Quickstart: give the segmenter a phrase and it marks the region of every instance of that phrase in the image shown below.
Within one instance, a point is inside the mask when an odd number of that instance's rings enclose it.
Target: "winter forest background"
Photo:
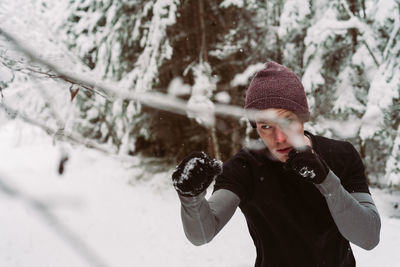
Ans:
[[[252,76],[266,61],[273,60],[292,68],[301,78],[306,89],[312,113],[311,123],[306,126],[308,130],[324,136],[349,140],[357,147],[366,165],[366,172],[371,183],[383,186],[398,186],[400,182],[400,103],[400,73],[399,69],[400,37],[400,2],[393,0],[295,0],[244,1],[240,0],[184,1],[170,0],[122,1],[90,0],[72,1],[41,1],[2,3],[2,30],[15,36],[23,44],[29,45],[38,56],[52,63],[59,63],[65,70],[94,78],[98,85],[109,81],[121,93],[157,92],[176,96],[201,109],[212,110],[215,103],[243,106],[246,88]],[[114,97],[100,89],[67,79],[47,67],[29,59],[3,34],[1,40],[1,79],[3,116],[7,107],[45,125],[61,136],[67,132],[78,136],[80,140],[90,140],[120,155],[139,155],[155,159],[161,164],[174,164],[192,150],[204,150],[216,158],[226,159],[238,151],[244,141],[255,137],[245,119],[217,114],[215,124],[203,123],[193,115],[180,114],[120,97]],[[22,33],[14,30],[22,23],[32,31]],[[71,102],[69,91],[77,93]],[[11,6],[19,6],[18,15]]]
[[[0,222],[0,266],[214,266],[245,267],[254,264],[255,252],[243,218],[235,216],[213,242],[201,248],[191,246],[183,235],[179,215],[179,202],[171,184],[170,175],[175,165],[187,154],[195,150],[203,150],[212,156],[225,160],[245,145],[251,145],[257,136],[241,112],[244,102],[245,91],[253,75],[268,61],[272,60],[292,68],[302,80],[307,92],[312,118],[305,128],[316,134],[350,141],[360,152],[383,223],[380,245],[370,253],[353,246],[360,267],[376,266],[399,267],[400,257],[397,252],[400,245],[399,219],[400,183],[400,0],[394,0],[146,0],[63,0],[0,0]]]

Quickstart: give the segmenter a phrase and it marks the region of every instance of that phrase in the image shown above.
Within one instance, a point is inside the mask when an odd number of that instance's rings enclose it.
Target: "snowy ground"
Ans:
[[[211,243],[201,247],[195,247],[186,240],[181,226],[178,199],[170,184],[169,173],[146,176],[140,166],[134,167],[117,159],[80,147],[66,147],[70,155],[64,175],[57,175],[57,167],[60,156],[59,144],[53,145],[52,140],[41,131],[18,121],[6,122],[0,121],[0,266],[11,267],[62,267],[101,266],[105,267],[152,266],[221,266],[238,267],[253,266],[255,257],[254,247],[250,238],[242,215],[239,210],[226,227]],[[370,252],[354,247],[358,265],[362,267],[400,267],[400,221],[392,207],[400,201],[400,197],[374,189],[373,196],[381,212],[383,225],[380,245]]]

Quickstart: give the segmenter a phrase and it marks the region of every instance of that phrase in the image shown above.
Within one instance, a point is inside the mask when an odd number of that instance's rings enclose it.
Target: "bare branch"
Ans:
[[[366,47],[372,58],[376,66],[379,68],[380,64],[376,58],[374,54],[364,39],[362,39],[362,41]]]

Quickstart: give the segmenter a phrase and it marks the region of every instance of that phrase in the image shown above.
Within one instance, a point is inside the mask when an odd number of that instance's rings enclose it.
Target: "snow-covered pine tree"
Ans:
[[[132,90],[139,92],[151,90],[154,84],[158,80],[159,68],[163,61],[171,56],[172,50],[166,35],[167,27],[175,23],[176,9],[179,1],[164,1],[158,0],[136,1],[79,0],[70,2],[68,19],[62,27],[71,50],[75,51],[93,71],[105,80],[119,81],[121,90]],[[136,103],[120,100],[105,99],[87,92],[83,94],[78,94],[77,100],[80,111],[81,117],[76,126],[79,132],[83,132],[85,136],[97,139],[101,142],[108,142],[117,147],[121,153],[127,154],[135,152],[135,138],[148,138],[148,129],[142,127],[143,117],[141,112],[142,106]]]
[[[378,1],[374,6],[373,25],[376,36],[380,36],[379,40],[379,48],[382,56],[380,58],[380,67],[371,81],[366,111],[363,117],[360,135],[363,142],[363,146],[367,171],[372,182],[384,185],[399,186],[399,180],[400,172],[398,162],[400,156],[399,149],[400,99],[400,62],[399,58],[400,52],[400,6],[398,2],[394,1]]]
[[[304,65],[304,73],[302,80],[309,98],[310,105],[313,111],[312,114],[313,120],[319,119],[323,117],[330,119],[336,119],[341,114],[343,110],[337,109],[335,115],[333,112],[335,105],[334,101],[340,93],[336,94],[336,86],[341,85],[344,77],[338,77],[348,64],[352,54],[352,37],[349,30],[353,25],[341,4],[337,2],[331,2],[324,8],[315,10],[312,26],[308,28],[307,33],[304,40],[306,48],[303,59]],[[352,90],[352,88],[347,89]]]
[[[309,102],[312,110],[313,122],[310,127],[315,132],[334,137],[345,138],[356,144],[366,164],[366,171],[371,182],[386,184],[395,177],[388,172],[398,173],[397,168],[393,163],[398,156],[398,148],[392,145],[396,137],[398,125],[397,106],[398,98],[397,59],[394,55],[398,54],[397,48],[399,8],[395,1],[368,1],[344,0],[334,2],[328,1],[324,4],[320,1],[310,1],[308,10],[305,2],[298,7],[296,1],[286,1],[280,32],[282,40],[285,45],[283,55],[290,57],[282,60],[288,65],[292,62],[303,62],[303,69],[304,73],[302,80],[308,93]],[[304,42],[305,51],[302,61],[297,58],[301,55],[302,42]],[[296,45],[290,44],[290,40],[295,40],[296,36],[302,40]],[[376,108],[378,102],[385,102],[380,107]],[[301,35],[302,29],[307,31],[306,35]],[[296,28],[294,24],[298,27],[298,31],[289,31]],[[381,114],[379,119],[375,118],[376,114]],[[381,84],[384,79],[387,84]],[[391,150],[392,154],[387,162]],[[370,128],[370,123],[375,126]],[[306,23],[310,24],[302,28]]]
[[[69,68],[73,65],[67,49],[57,41],[49,27],[49,23],[43,15],[47,7],[42,1],[32,1],[16,0],[14,1],[1,1],[0,6],[0,18],[2,22],[0,36],[0,85],[3,95],[0,92],[0,101],[15,112],[6,112],[7,117],[17,118],[17,114],[28,116],[31,120],[55,131],[66,126],[69,116],[70,99],[68,88],[70,84],[59,78],[48,68],[33,60],[2,32],[10,34],[21,44],[28,47],[36,57],[50,59],[54,62],[62,61],[65,68]],[[82,70],[79,66],[75,65],[76,68]]]
[[[310,27],[313,9],[312,8],[312,1],[308,0],[289,0],[285,2],[282,14],[280,17],[279,33],[279,37],[282,43],[282,64],[292,69],[295,73],[301,77],[303,73],[303,56],[306,47],[304,41],[307,33],[307,29]]]

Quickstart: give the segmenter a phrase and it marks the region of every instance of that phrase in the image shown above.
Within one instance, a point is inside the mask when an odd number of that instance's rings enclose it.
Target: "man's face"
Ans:
[[[294,148],[292,147],[303,145],[305,141],[304,132],[304,123],[293,112],[283,109],[270,108],[259,112],[256,115],[257,132],[274,157],[281,162],[285,162],[288,158],[288,153]]]

